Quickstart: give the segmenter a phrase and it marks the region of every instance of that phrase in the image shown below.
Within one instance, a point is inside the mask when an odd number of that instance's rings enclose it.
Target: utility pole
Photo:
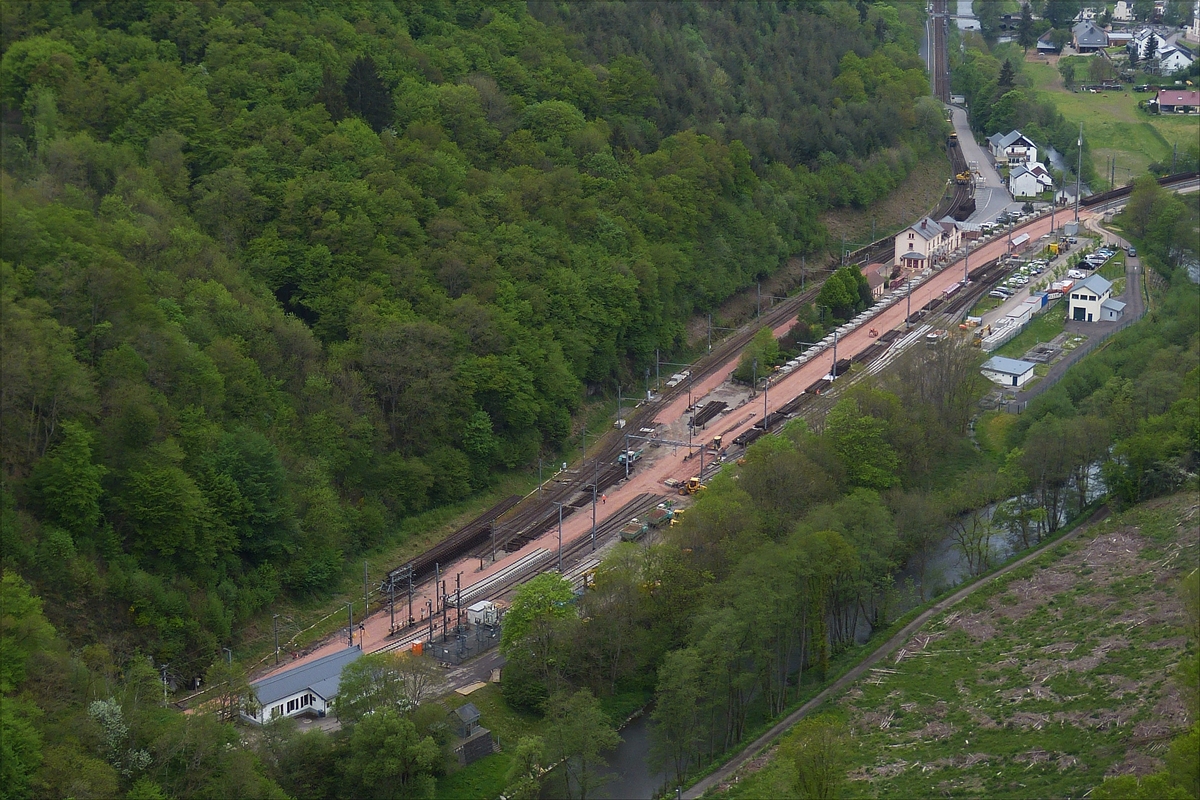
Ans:
[[[629,436],[627,432],[624,436],[624,447],[623,458],[625,470],[625,476],[626,480],[629,478],[630,468]]]
[[[836,328],[834,332],[833,351],[833,367],[831,371],[834,380],[838,377],[837,372],[837,331]]]
[[[364,604],[363,621],[369,614],[369,601],[368,578],[368,564],[367,560],[364,560]]]
[[[970,244],[968,240],[965,245],[964,264],[964,273],[963,288],[965,289],[969,281],[969,256]]]
[[[562,534],[563,508],[563,502],[553,501],[558,508],[558,570],[561,576],[563,572]]]
[[[538,463],[538,470],[539,482],[538,493],[539,499],[541,499],[543,490],[542,487],[542,460],[539,456]]]
[[[461,629],[461,571],[456,574],[456,593],[455,597],[456,615],[456,630]]]
[[[278,630],[277,621],[280,614],[273,614],[273,627],[274,637],[275,659],[275,664],[278,665],[279,661],[279,653]]]
[[[764,432],[766,429],[766,421],[768,414],[768,393],[769,387],[770,375],[769,373],[765,375],[764,384],[763,396],[764,406]]]
[[[348,638],[349,644],[348,646],[353,647],[353,616],[352,603],[347,603],[347,606],[349,618]]]
[[[415,624],[415,620],[412,609],[412,604],[414,592],[413,579],[413,568],[410,561],[407,572],[408,588],[408,625],[411,626]]]
[[[428,637],[429,642],[432,646],[434,636],[433,619],[433,600],[427,600],[428,618],[429,622]]]
[[[1084,125],[1080,121],[1079,128],[1079,161],[1075,165],[1075,222],[1079,222],[1079,197],[1080,173],[1084,172]],[[1008,239],[1012,239],[1011,235]]]
[[[907,305],[906,320],[906,330],[911,327],[911,307],[912,285],[911,274],[908,279],[908,290],[906,294]]]
[[[448,622],[448,605],[447,601],[448,597],[446,590],[446,582],[443,580],[440,585],[441,602],[442,610],[442,641],[446,642],[446,637]]]
[[[651,399],[651,394],[649,386],[649,381],[650,371],[649,367],[645,367],[645,372],[646,399],[648,401],[652,400]]]
[[[168,699],[167,669],[167,665],[165,664],[159,666],[162,673],[163,699],[164,704],[167,703]]]
[[[394,581],[389,575],[388,586],[389,627],[389,631],[394,634],[396,630],[394,608]]]
[[[708,329],[707,334],[707,350],[711,355],[712,347],[711,343],[712,323],[712,316],[710,311],[707,316]]]
[[[596,541],[597,509],[596,505],[598,485],[598,459],[594,461],[594,476],[592,486],[592,518],[591,541],[592,552],[595,552]]]
[[[661,381],[660,366],[661,362],[660,357],[660,350],[656,347],[656,355],[655,376],[656,386],[661,389]]]
[[[756,296],[757,306],[756,319],[761,318],[761,281],[756,281]]]

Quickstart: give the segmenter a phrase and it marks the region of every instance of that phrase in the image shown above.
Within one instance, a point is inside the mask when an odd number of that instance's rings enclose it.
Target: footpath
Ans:
[[[985,586],[1032,560],[1049,548],[1077,537],[1092,525],[1108,516],[1108,506],[1102,506],[1085,521],[1063,536],[1043,543],[1026,554],[988,576],[979,580],[931,606],[886,641],[856,666],[796,711],[789,715],[747,746],[723,766],[682,793],[682,799],[695,800],[711,789],[729,781],[736,771],[803,718],[843,691],[865,674],[869,668],[894,651],[931,618],[945,611]]]

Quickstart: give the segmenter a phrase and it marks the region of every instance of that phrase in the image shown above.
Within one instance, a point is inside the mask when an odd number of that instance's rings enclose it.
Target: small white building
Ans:
[[[1017,163],[1036,162],[1038,158],[1037,146],[1027,137],[1015,129],[1007,134],[995,133],[988,140],[993,156],[997,163]]]
[[[1068,297],[1068,319],[1076,321],[1105,321],[1103,305],[1111,299],[1111,282],[1097,274],[1093,274],[1073,286]],[[1119,307],[1109,303],[1109,321],[1120,318],[1124,308],[1123,302]]]
[[[256,703],[242,711],[243,718],[258,724],[264,724],[278,717],[310,715],[321,717],[325,716],[338,692],[342,668],[362,656],[361,646],[354,646],[280,672],[250,684]]]
[[[1052,186],[1053,178],[1043,165],[1039,161],[1014,167],[1009,174],[1009,191],[1015,197],[1035,197]]]
[[[1186,30],[1185,37],[1188,40],[1194,42],[1200,42],[1200,0],[1195,0],[1193,7],[1193,17],[1192,22]]]
[[[982,374],[990,380],[999,385],[1009,387],[1021,387],[1034,377],[1035,363],[998,356],[994,356],[982,365],[981,370]]]
[[[1112,20],[1115,22],[1131,22],[1135,20],[1133,9],[1133,2],[1126,0],[1118,0],[1112,13]]]

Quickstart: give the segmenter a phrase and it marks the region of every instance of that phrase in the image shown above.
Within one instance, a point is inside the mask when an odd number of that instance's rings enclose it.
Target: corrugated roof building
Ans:
[[[298,716],[306,714],[325,716],[338,692],[342,669],[363,655],[360,646],[353,646],[251,683],[255,703],[243,711],[242,717],[260,725],[280,716]]]

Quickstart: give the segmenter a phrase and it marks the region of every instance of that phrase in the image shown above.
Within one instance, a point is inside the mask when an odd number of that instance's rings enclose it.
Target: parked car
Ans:
[[[999,289],[996,289],[989,292],[989,297],[995,298],[1003,300],[1008,299],[1009,294]]]
[[[1130,257],[1137,257],[1137,249],[1131,246],[1127,248],[1127,255]]]

